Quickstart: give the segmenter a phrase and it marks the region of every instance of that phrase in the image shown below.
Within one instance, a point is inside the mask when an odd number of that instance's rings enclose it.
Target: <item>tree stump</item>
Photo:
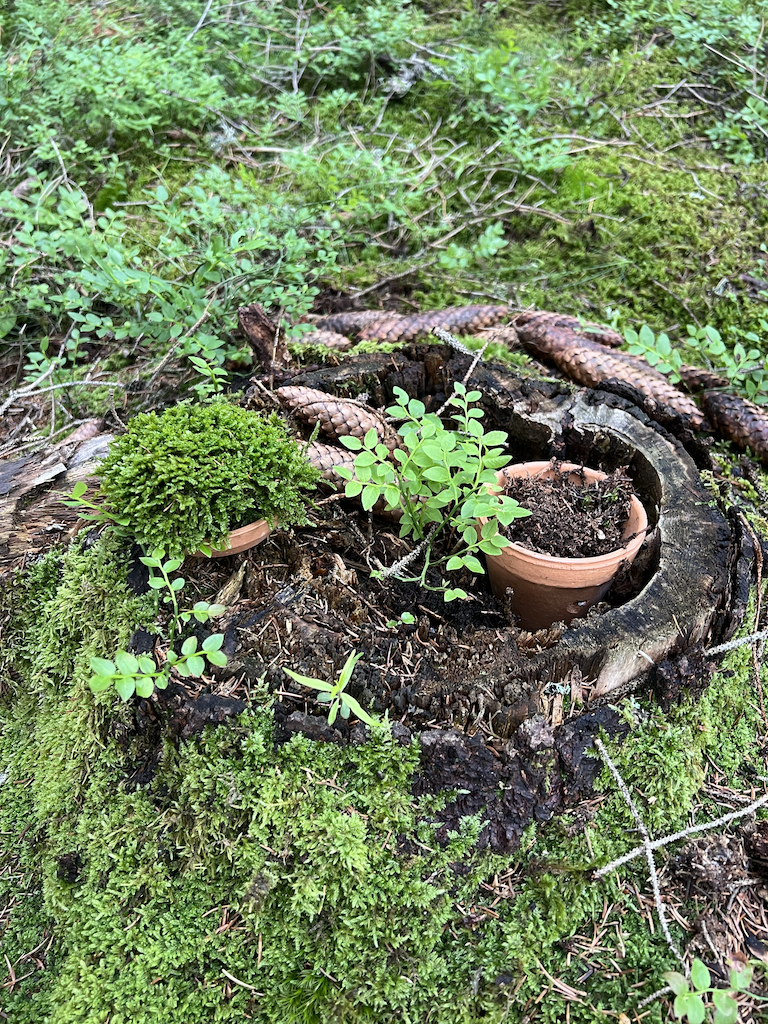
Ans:
[[[607,470],[626,465],[654,528],[644,550],[652,571],[642,591],[622,605],[571,623],[554,646],[532,655],[518,657],[509,674],[535,690],[543,679],[558,683],[576,671],[590,684],[593,697],[624,691],[648,682],[659,662],[679,652],[736,630],[741,615],[730,608],[735,564],[739,555],[738,540],[705,487],[695,463],[682,444],[626,398],[592,389],[574,389],[561,383],[530,383],[498,366],[478,366],[466,384],[481,391],[486,426],[507,431],[516,462],[557,457]],[[391,400],[394,387],[402,387],[413,397],[423,398],[429,410],[442,402],[453,380],[462,380],[471,361],[445,347],[415,345],[398,354],[350,358],[340,366],[294,376],[291,381],[346,396],[366,391],[372,404],[383,405]]]

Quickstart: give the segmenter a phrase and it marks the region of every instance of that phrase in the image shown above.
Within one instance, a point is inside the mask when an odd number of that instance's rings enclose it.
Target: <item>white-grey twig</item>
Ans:
[[[661,928],[670,950],[681,965],[687,977],[689,973],[689,969],[679,949],[672,938],[661,896],[657,872],[649,834],[636,806],[628,788],[601,739],[597,738],[595,744],[609,770],[616,781],[620,791],[631,812],[643,840],[642,852],[646,855],[657,914]]]
[[[748,635],[705,650],[704,655],[717,655],[750,644],[768,639],[768,628]]]
[[[203,25],[212,6],[213,0],[208,0],[205,8],[198,22],[192,31],[188,35],[185,40],[185,43],[189,42],[197,33]]]
[[[476,354],[467,347],[448,331],[438,327],[434,327],[431,332],[442,341],[465,355],[473,356]]]
[[[757,800],[742,808],[713,820],[689,827],[671,835],[650,842],[650,849],[655,850],[698,833],[716,828],[752,813],[760,807],[768,804],[768,794],[765,794]],[[645,846],[640,846],[596,871],[594,877],[601,878],[645,852]]]
[[[437,528],[437,524],[433,524],[430,528],[427,534],[415,548],[401,559],[392,565],[381,569],[378,578],[385,579],[396,574],[414,561],[429,544]]]

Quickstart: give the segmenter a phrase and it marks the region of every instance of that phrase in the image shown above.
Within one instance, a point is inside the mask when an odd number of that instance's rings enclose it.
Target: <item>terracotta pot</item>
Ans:
[[[272,531],[266,520],[260,520],[232,531],[229,535],[229,544],[226,548],[213,550],[210,557],[219,558],[239,553],[257,545],[264,541]],[[193,553],[193,557],[206,557],[203,551],[197,551]]]
[[[513,609],[525,629],[534,630],[546,627],[557,621],[570,622],[573,618],[585,615],[588,609],[603,597],[622,562],[633,562],[645,538],[648,522],[645,510],[639,499],[633,495],[629,517],[624,527],[623,536],[630,539],[625,547],[603,555],[586,558],[561,558],[535,552],[513,542],[497,556],[485,556],[493,595],[502,599],[508,586],[514,590]],[[532,462],[507,467],[497,474],[500,486],[504,486],[506,479],[519,476],[550,477],[557,475],[550,462]],[[560,463],[560,470],[573,471],[571,478],[576,484],[581,482],[582,467],[569,463]],[[605,478],[606,473],[584,468],[583,475],[588,483]]]

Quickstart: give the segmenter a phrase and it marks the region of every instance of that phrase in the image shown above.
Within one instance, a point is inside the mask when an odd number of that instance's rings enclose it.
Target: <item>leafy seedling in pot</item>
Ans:
[[[284,668],[283,671],[298,683],[319,691],[318,702],[329,704],[328,719],[329,725],[333,725],[340,710],[342,718],[347,720],[352,712],[364,723],[370,725],[376,724],[374,720],[360,705],[354,698],[344,692],[346,686],[349,682],[356,664],[362,657],[362,653],[353,651],[347,659],[335,683],[300,675],[289,669]]]

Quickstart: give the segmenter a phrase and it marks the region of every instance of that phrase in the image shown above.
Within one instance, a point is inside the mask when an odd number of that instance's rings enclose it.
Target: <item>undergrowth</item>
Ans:
[[[760,2],[733,0],[618,5],[601,0],[509,8],[499,3],[434,10],[405,0],[349,1],[329,11],[288,6],[211,5],[204,20],[190,0],[134,5],[18,1],[5,15],[0,129],[6,137],[0,211],[3,235],[0,336],[7,355],[5,374],[21,365],[30,380],[54,365],[54,384],[109,369],[125,383],[149,371],[172,345],[180,367],[193,355],[214,366],[247,367],[253,355],[236,332],[236,308],[253,297],[294,324],[313,306],[373,286],[366,302],[427,306],[482,300],[551,307],[685,338],[687,324],[755,333],[761,359],[765,351],[767,181],[764,160],[768,121]],[[65,388],[59,392],[61,423],[107,403],[107,392]]]
[[[459,4],[345,0],[336,6],[213,4],[176,0],[101,3],[17,0],[3,10],[0,85],[0,375],[8,388],[48,373],[46,384],[109,380],[124,385],[129,412],[155,400],[146,383],[165,355],[182,391],[194,376],[188,357],[247,372],[253,356],[237,331],[237,306],[255,300],[289,322],[360,296],[360,304],[408,310],[472,301],[530,304],[668,334],[674,347],[708,323],[732,346],[745,338],[764,360],[768,198],[764,3],[753,0]],[[124,581],[128,552],[88,534],[68,552],[49,554],[0,595],[0,917],[3,951],[14,968],[0,993],[0,1009],[16,1024],[173,1024],[250,1019],[278,1024],[358,1021],[430,1024],[488,1021],[596,1023],[629,1012],[661,983],[671,955],[632,895],[648,888],[640,858],[597,885],[588,870],[636,845],[633,823],[607,772],[601,776],[605,797],[586,826],[571,813],[528,829],[518,854],[502,858],[477,849],[480,821],[468,819],[446,849],[435,844],[431,802],[411,797],[417,748],[400,748],[382,728],[370,744],[341,748],[297,738],[275,750],[269,697],[259,693],[240,720],[184,743],[146,731],[132,709],[87,689],[92,656],[110,657],[156,615],[154,600],[133,595]],[[760,770],[747,648],[729,655],[706,693],[663,714],[649,699],[621,703],[633,729],[613,754],[655,836],[686,824],[693,802],[717,815],[699,790],[710,760],[745,791]],[[108,389],[64,386],[24,429],[56,429],[110,407]],[[598,968],[591,976],[568,942],[609,919]],[[508,893],[491,908],[487,883],[516,868]],[[584,994],[566,1004],[553,978]],[[643,1020],[661,1021],[658,1002]]]

